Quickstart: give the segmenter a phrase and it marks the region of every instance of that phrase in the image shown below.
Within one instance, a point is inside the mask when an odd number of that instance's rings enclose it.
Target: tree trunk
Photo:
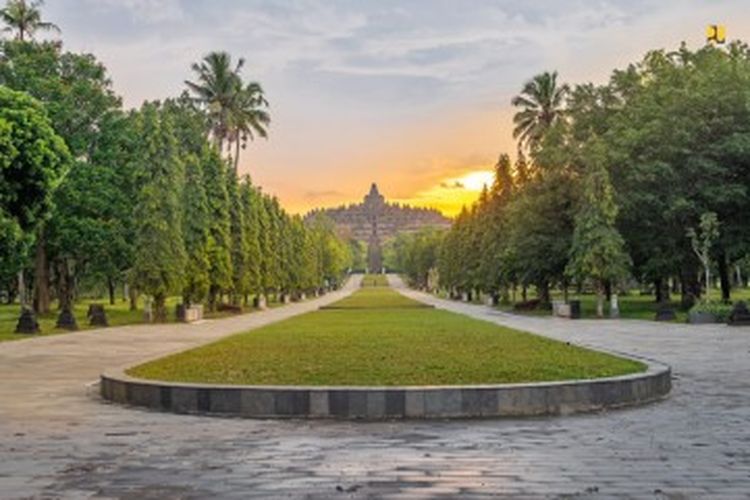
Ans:
[[[725,252],[721,250],[718,257],[718,269],[721,287],[721,300],[725,303],[729,303],[731,298],[731,283],[729,273],[729,267]]]
[[[214,286],[209,287],[208,302],[208,311],[212,312],[216,311],[218,289]]]
[[[612,285],[610,281],[606,281],[604,284],[605,295],[606,297],[606,301],[611,301],[612,291]]]
[[[658,278],[654,280],[655,303],[660,304],[663,302],[662,291],[662,282],[661,278]]]
[[[522,301],[525,302],[527,301],[527,286],[525,283],[522,287]]]
[[[115,284],[112,278],[108,278],[108,285],[109,299],[110,305],[115,305]]]
[[[234,166],[234,170],[235,176],[236,176],[238,172],[238,168],[240,152],[240,140],[238,136],[235,142],[235,151]]]
[[[159,294],[154,296],[154,321],[158,323],[163,323],[167,322],[166,298],[163,294]]]
[[[137,289],[133,286],[132,285],[129,289],[128,297],[130,302],[129,307],[130,310],[133,311],[137,310],[138,294],[138,293]]]
[[[683,308],[686,309],[690,308],[701,296],[701,286],[694,269],[687,267],[681,271],[681,303]]]
[[[48,313],[50,310],[50,289],[49,264],[47,259],[45,230],[43,224],[39,230],[37,238],[35,256],[35,266],[33,290],[33,309],[38,314]]]
[[[606,285],[601,283],[597,287],[597,318],[604,318],[604,302],[606,291]]]
[[[542,304],[550,304],[550,291],[549,282],[544,281],[539,284],[538,292],[538,296]]]
[[[735,284],[738,288],[743,286],[743,283],[742,274],[741,269],[739,264],[735,265]]]
[[[70,271],[70,266],[67,259],[60,259],[57,265],[58,273],[58,290],[59,310],[72,310],[74,301],[74,282],[73,277]]]
[[[19,300],[22,310],[26,305],[26,289],[23,268],[18,273],[18,292]]]

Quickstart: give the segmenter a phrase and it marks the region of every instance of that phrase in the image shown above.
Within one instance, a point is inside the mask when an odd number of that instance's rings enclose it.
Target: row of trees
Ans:
[[[265,137],[270,119],[261,85],[242,81],[241,63],[234,65],[228,53],[212,53],[193,67],[196,76],[181,97],[146,103],[138,110],[124,111],[104,67],[91,55],[65,52],[60,42],[37,42],[30,38],[36,29],[51,26],[41,21],[37,3],[11,0],[0,14],[16,35],[0,44],[0,287],[11,301],[19,294],[24,302],[28,283],[33,281],[32,302],[36,312],[48,312],[55,297],[62,309],[70,309],[83,285],[105,284],[112,302],[119,285],[129,284],[132,308],[140,292],[153,297],[156,319],[164,320],[166,296],[179,293],[187,304],[206,300],[210,309],[225,299],[236,305],[258,295],[302,293],[337,283],[351,260],[349,246],[338,237],[331,222],[319,217],[306,222],[283,211],[277,199],[264,193],[246,177],[236,176],[240,152],[255,137]]]
[[[519,140],[519,152],[514,166],[507,154],[499,156],[494,184],[485,190],[476,204],[462,212],[440,244],[436,262],[442,286],[456,292],[484,291],[501,297],[533,285],[543,301],[548,301],[551,287],[591,286],[598,291],[600,314],[603,295],[628,278],[653,287],[657,301],[669,300],[671,292],[678,292],[687,307],[712,283],[700,282],[705,270],[713,266],[719,277],[723,300],[729,300],[733,281],[740,279],[750,254],[750,226],[745,215],[750,214],[750,72],[750,49],[737,41],[724,48],[709,46],[691,52],[684,45],[674,52],[652,51],[637,63],[613,72],[607,84],[560,85],[556,73],[545,73],[529,81],[512,104],[520,109],[515,116],[515,135]],[[700,241],[705,254],[693,250],[696,234],[689,229],[696,228],[711,237]],[[703,228],[706,220],[715,221],[710,230]]]

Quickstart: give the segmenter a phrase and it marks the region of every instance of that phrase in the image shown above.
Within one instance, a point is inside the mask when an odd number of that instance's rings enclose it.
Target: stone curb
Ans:
[[[252,418],[322,418],[374,420],[411,418],[420,419],[511,417],[562,415],[646,404],[666,397],[671,389],[671,367],[650,360],[624,356],[648,365],[645,372],[615,377],[581,380],[491,385],[379,387],[359,386],[249,386],[167,382],[132,378],[122,368],[101,374],[101,395],[106,400],[121,404],[175,413],[229,416]]]

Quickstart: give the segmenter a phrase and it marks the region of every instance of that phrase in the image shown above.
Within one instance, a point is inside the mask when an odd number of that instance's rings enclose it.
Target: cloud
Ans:
[[[336,190],[309,190],[304,192],[304,196],[309,200],[317,200],[331,198],[340,197],[345,194],[341,192]]]
[[[443,185],[445,193],[461,194],[454,181],[469,172],[491,169],[500,151],[512,152],[510,97],[536,72],[557,69],[566,82],[605,81],[613,69],[638,60],[648,48],[677,46],[684,39],[694,46],[703,43],[703,28],[707,22],[726,22],[731,14],[730,37],[750,37],[750,22],[745,2],[738,0],[695,0],[688,8],[679,0],[570,0],[564,3],[539,0],[283,0],[58,0],[45,4],[45,17],[61,25],[66,46],[72,50],[94,52],[110,70],[115,86],[129,106],[179,93],[190,74],[189,65],[211,50],[224,50],[247,59],[245,75],[262,82],[271,102],[273,125],[269,141],[257,141],[243,157],[242,170],[252,172],[253,179],[301,210],[318,204],[359,200],[373,178],[392,196],[406,198]]]
[[[186,18],[186,12],[180,0],[86,0],[90,8],[101,11],[104,10],[125,11],[135,19],[140,22],[153,25],[159,24],[167,22],[172,23],[184,21]]]

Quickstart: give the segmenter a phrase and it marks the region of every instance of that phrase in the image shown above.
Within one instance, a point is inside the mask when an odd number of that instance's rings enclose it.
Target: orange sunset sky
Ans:
[[[694,48],[704,43],[704,29],[710,23],[726,23],[729,38],[750,39],[750,12],[745,1],[611,0],[586,1],[422,0],[399,1],[293,0],[48,0],[45,12],[61,27],[69,50],[93,52],[110,70],[116,91],[122,95],[126,106],[138,106],[144,100],[179,95],[190,76],[189,65],[211,50],[225,50],[248,61],[242,75],[262,83],[271,104],[272,123],[269,141],[257,141],[246,150],[240,167],[268,192],[278,195],[286,209],[295,212],[359,201],[375,181],[387,199],[438,208],[450,216],[475,199],[500,152],[514,153],[510,100],[528,78],[544,70],[557,70],[565,82],[605,81],[612,70],[638,60],[649,48],[676,48],[682,40]]]

